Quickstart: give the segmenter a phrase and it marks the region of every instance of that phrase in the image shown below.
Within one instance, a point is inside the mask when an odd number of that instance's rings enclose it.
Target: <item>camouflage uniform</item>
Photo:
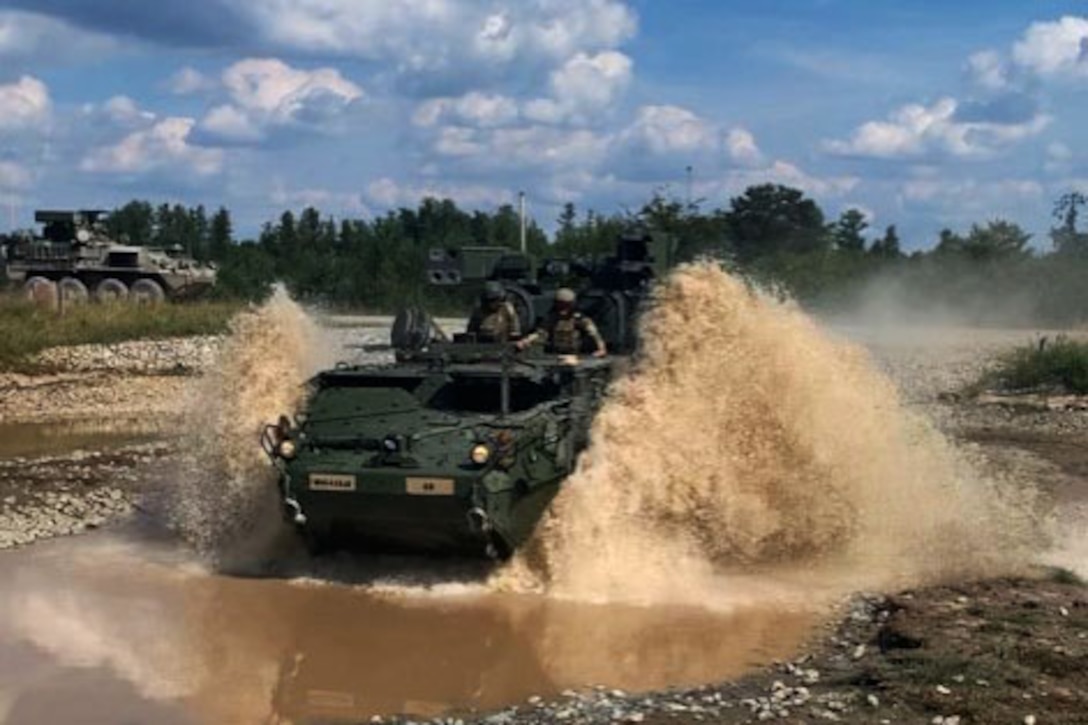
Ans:
[[[604,349],[605,343],[592,319],[577,312],[575,312],[565,317],[553,313],[546,320],[543,326],[534,333],[535,338],[543,339],[546,351],[558,354],[580,354],[583,350],[583,341],[586,337],[593,341],[596,349]]]
[[[511,303],[506,301],[502,301],[495,304],[477,307],[470,319],[467,331],[476,335],[478,340],[482,342],[506,342],[521,336],[520,321],[516,311]]]

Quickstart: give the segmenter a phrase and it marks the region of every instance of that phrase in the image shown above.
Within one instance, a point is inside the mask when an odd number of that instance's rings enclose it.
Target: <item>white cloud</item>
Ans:
[[[280,60],[271,58],[249,58],[231,65],[222,74],[222,84],[232,102],[212,108],[200,123],[200,130],[218,138],[235,142],[255,142],[263,139],[269,129],[280,127],[323,129],[353,103],[363,97],[363,89],[343,77],[338,70],[329,67],[307,70],[294,68]]]
[[[915,157],[931,153],[947,153],[960,158],[985,156],[1002,147],[1039,134],[1049,123],[1050,117],[1039,113],[1023,123],[1001,123],[989,121],[963,121],[957,119],[958,101],[946,96],[928,107],[920,104],[907,104],[889,115],[889,120],[866,122],[856,129],[848,141],[834,140],[824,142],[824,148],[833,154],[891,159]]]
[[[729,130],[726,136],[726,148],[731,159],[739,163],[756,164],[761,160],[762,156],[754,137],[748,130],[737,127]]]
[[[216,87],[216,82],[192,67],[185,66],[173,74],[167,82],[167,88],[173,93],[179,95],[186,95],[208,91]]]
[[[263,132],[256,122],[240,108],[227,104],[212,107],[201,121],[200,128],[219,138],[245,142],[259,142],[263,137]]]
[[[976,86],[987,91],[1000,91],[1008,87],[1010,82],[1008,69],[1000,54],[992,50],[988,50],[975,53],[969,57],[967,67],[970,79]]]
[[[32,185],[32,175],[26,168],[14,162],[0,160],[0,190],[7,191],[19,190],[27,188]]]
[[[422,103],[413,115],[413,124],[422,127],[433,127],[442,122],[464,124],[479,127],[492,127],[509,124],[518,119],[519,113],[517,101],[507,96],[474,91],[457,98],[435,98]]]
[[[666,105],[655,105],[639,107],[634,122],[619,134],[619,141],[622,145],[634,147],[659,155],[678,153],[691,153],[713,149],[719,141],[719,134],[712,125],[688,109]]]
[[[1088,77],[1088,17],[1066,16],[1057,21],[1033,23],[1027,30],[1022,38],[1013,45],[1012,56],[1017,64],[1041,76],[1051,76],[1063,74]]]
[[[591,56],[580,52],[565,62],[563,66],[553,72],[550,79],[552,98],[532,100],[526,107],[526,115],[534,120],[550,123],[571,119],[582,122],[590,121],[594,115],[607,110],[631,83],[633,63],[629,57],[617,51],[607,51]]]
[[[192,145],[188,140],[195,123],[193,119],[181,117],[167,117],[144,129],[130,133],[115,145],[92,149],[83,159],[80,166],[83,171],[108,174],[142,174],[159,170],[174,170],[193,173],[199,176],[214,175],[222,169],[223,153],[220,149],[210,149]]]
[[[551,168],[581,167],[592,166],[599,162],[606,150],[606,140],[589,130],[566,130],[541,126],[531,126],[526,128],[498,129],[492,134],[487,147],[489,162],[495,165],[537,166]]]
[[[761,162],[762,154],[752,133],[746,129],[738,127],[725,130],[688,109],[669,105],[652,105],[639,108],[632,123],[617,134],[616,143],[619,154],[648,154],[661,157],[684,156],[689,159],[716,166],[722,163],[752,165]]]
[[[780,184],[798,188],[813,196],[828,197],[841,197],[855,190],[860,182],[860,178],[853,176],[833,176],[823,177],[810,174],[793,164],[783,160],[776,160],[765,167],[754,169],[735,169],[725,175],[723,185],[731,194],[740,193],[749,186],[768,183]]]
[[[271,0],[258,4],[236,0],[232,1],[238,12],[250,20],[266,40],[289,49],[339,54],[392,63],[401,73],[426,73],[468,63],[483,67],[537,59],[563,60],[579,52],[614,48],[634,35],[638,22],[632,10],[618,0],[531,0],[498,10],[493,3],[471,0]]]
[[[0,130],[19,130],[39,127],[50,119],[51,101],[47,86],[41,81],[33,77],[24,75],[14,83],[0,86]]]
[[[102,109],[110,119],[119,124],[130,124],[155,120],[155,114],[149,111],[142,110],[134,100],[127,96],[120,95],[109,98],[103,105]]]

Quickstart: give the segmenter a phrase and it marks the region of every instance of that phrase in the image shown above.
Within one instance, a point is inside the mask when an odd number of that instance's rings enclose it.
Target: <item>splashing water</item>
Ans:
[[[229,335],[216,362],[190,393],[183,436],[185,456],[180,475],[168,503],[169,516],[176,529],[211,563],[221,565],[259,550],[275,535],[280,523],[274,472],[257,443],[262,426],[284,414],[295,412],[306,394],[303,383],[318,369],[328,364],[329,345],[322,344],[317,326],[283,289],[277,289],[270,300],[260,307],[241,313],[232,321]]]
[[[735,604],[781,593],[776,581],[789,577],[795,596],[810,597],[817,589],[832,596],[859,587],[874,588],[941,577],[1006,570],[1026,561],[1037,533],[1032,494],[982,477],[927,421],[903,408],[893,384],[877,370],[863,349],[831,337],[794,305],[754,290],[708,261],[678,268],[656,291],[654,303],[642,319],[643,351],[631,372],[616,383],[593,426],[592,443],[527,550],[497,577],[497,586],[522,586],[527,576],[555,595],[596,600],[728,602]]]

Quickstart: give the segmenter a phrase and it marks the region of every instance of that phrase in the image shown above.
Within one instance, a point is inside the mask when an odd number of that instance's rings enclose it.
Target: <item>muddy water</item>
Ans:
[[[107,450],[128,445],[156,441],[165,435],[152,426],[137,421],[87,422],[65,421],[45,423],[0,423],[0,459],[23,457],[28,458],[66,454],[76,450]]]
[[[529,595],[495,594],[474,583],[419,587],[402,584],[341,584],[305,578],[279,579],[230,577],[210,574],[170,546],[109,534],[65,540],[0,557],[0,721],[9,723],[142,721],[160,723],[349,720],[391,713],[435,714],[450,710],[493,707],[594,684],[633,690],[699,683],[733,676],[755,665],[791,655],[814,622],[812,613],[767,609],[717,613],[692,607],[651,608],[580,605]]]

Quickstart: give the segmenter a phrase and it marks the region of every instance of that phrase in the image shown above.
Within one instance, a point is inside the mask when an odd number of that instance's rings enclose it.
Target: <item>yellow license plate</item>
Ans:
[[[324,491],[347,492],[356,491],[356,479],[354,475],[323,474],[311,473],[309,476],[309,489],[316,491]]]
[[[454,494],[454,480],[441,478],[406,478],[406,493],[410,495],[435,496],[446,496]]]

